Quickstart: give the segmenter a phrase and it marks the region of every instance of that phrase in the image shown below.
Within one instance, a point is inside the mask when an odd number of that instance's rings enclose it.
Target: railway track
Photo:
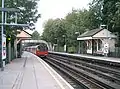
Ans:
[[[56,68],[61,71],[65,74],[67,75],[73,80],[77,83],[81,85],[80,86],[84,89],[119,89],[120,85],[120,71],[118,67],[118,69],[113,67],[94,64],[84,61],[78,60],[74,60],[76,59],[61,56],[50,54],[49,55],[46,59],[43,59],[46,61]]]
[[[107,66],[107,67],[102,65],[102,66],[91,63],[89,63],[79,60],[77,60],[70,58],[60,56],[52,55],[52,58],[54,58],[58,57],[56,58],[67,63],[70,63],[75,66],[84,70],[87,70],[92,72],[96,74],[97,73],[98,74],[99,72],[100,76],[102,74],[104,78],[107,77],[108,77],[112,80],[110,81],[114,81],[114,83],[116,79],[116,83],[117,81],[120,85],[120,69],[115,69],[109,66]]]

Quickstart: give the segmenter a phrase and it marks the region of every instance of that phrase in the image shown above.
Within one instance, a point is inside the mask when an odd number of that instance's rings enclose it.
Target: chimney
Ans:
[[[100,29],[108,29],[107,26],[108,25],[100,25]]]

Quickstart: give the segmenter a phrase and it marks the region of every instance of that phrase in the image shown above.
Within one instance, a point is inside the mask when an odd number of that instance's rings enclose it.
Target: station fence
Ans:
[[[109,56],[112,57],[120,58],[120,47],[115,47],[115,52],[111,52],[110,51]]]

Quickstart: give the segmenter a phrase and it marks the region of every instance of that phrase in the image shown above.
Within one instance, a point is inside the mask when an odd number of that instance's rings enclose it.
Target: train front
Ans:
[[[37,56],[42,57],[46,57],[48,54],[48,48],[46,44],[44,43],[40,43],[37,47],[36,54]]]

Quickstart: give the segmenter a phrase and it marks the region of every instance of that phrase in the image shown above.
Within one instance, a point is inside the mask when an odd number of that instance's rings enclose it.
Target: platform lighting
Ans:
[[[55,38],[55,44],[57,44],[57,38]]]
[[[55,40],[55,45],[53,45],[57,47],[57,52],[59,47],[58,48],[59,44],[58,46],[58,38],[54,38]]]
[[[64,52],[66,52],[66,46],[67,48],[66,43],[65,39],[66,41],[66,36],[64,35],[61,36],[64,38]]]
[[[12,40],[11,39],[11,36],[10,35],[7,37],[8,41]]]
[[[65,35],[62,35],[62,36],[64,39],[64,46],[65,44]]]

